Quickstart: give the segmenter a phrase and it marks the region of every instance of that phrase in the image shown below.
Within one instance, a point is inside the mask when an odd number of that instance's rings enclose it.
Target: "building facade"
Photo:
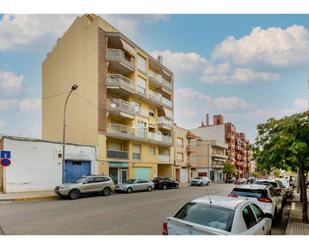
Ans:
[[[129,178],[144,178],[151,179],[156,176],[173,176],[174,153],[173,148],[173,73],[162,64],[162,58],[155,59],[103,19],[95,15],[86,15],[77,18],[63,36],[59,38],[57,44],[47,56],[42,67],[42,138],[56,141],[62,141],[63,109],[66,96],[73,83],[78,85],[77,91],[70,98],[67,110],[67,142],[95,145],[98,150],[99,174],[106,174],[111,176],[116,183],[120,183]]]
[[[249,177],[249,141],[243,132],[237,132],[234,124],[230,122],[224,123],[222,115],[213,115],[213,124],[211,125],[209,124],[208,115],[206,117],[206,121],[202,123],[200,127],[192,130],[191,131],[202,139],[204,140],[211,139],[215,139],[222,142],[226,143],[228,147],[226,151],[226,156],[228,156],[228,162],[236,167],[238,177]]]

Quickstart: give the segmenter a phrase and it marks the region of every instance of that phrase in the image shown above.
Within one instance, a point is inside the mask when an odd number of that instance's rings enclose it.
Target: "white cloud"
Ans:
[[[10,72],[0,71],[0,89],[2,89],[4,91],[15,91],[20,89],[21,88],[24,77],[23,75],[18,75],[13,72]]]
[[[257,71],[247,68],[242,68],[238,67],[234,68],[228,63],[224,63],[216,65],[208,65],[203,72],[200,79],[203,83],[211,84],[215,83],[220,84],[240,84],[252,82],[257,81],[276,81],[280,79],[280,75],[276,73],[270,73]]]
[[[30,98],[22,100],[19,103],[19,107],[22,112],[27,112],[36,111],[41,109],[41,99],[33,99]]]
[[[6,127],[6,122],[2,121],[0,121],[0,130]],[[1,134],[0,133],[0,135],[1,135]]]
[[[55,43],[56,39],[62,35],[76,19],[77,15],[65,14],[25,14],[27,15],[19,14],[5,14],[0,22],[0,51],[8,51],[24,49],[33,49],[38,47],[41,48],[42,46],[47,47]],[[104,18],[111,22],[111,24],[126,34],[132,37],[137,31],[141,22],[150,23],[168,20],[169,16],[167,15],[100,15]]]
[[[299,99],[295,99],[293,103],[295,107],[301,110],[305,110],[309,108],[308,103],[309,100],[304,98],[297,98]]]
[[[217,45],[213,53],[212,58],[218,60],[229,61],[238,65],[254,65],[259,64],[268,65],[279,67],[295,66],[309,61],[309,32],[304,26],[294,25],[283,29],[279,27],[272,27],[265,29],[258,27],[253,28],[250,34],[242,37],[238,39],[233,36],[229,37]]]
[[[0,111],[2,111],[7,110],[16,106],[18,102],[16,99],[0,99]]]
[[[245,100],[234,96],[229,96],[231,97],[221,97],[213,99],[213,106],[218,110],[245,110],[256,107],[256,105],[254,104],[249,103]]]

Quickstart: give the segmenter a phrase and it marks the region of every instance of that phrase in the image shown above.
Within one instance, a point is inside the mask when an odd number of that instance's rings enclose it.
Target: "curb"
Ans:
[[[25,201],[36,200],[53,199],[58,199],[59,197],[54,195],[52,196],[41,196],[25,197],[20,197],[10,198],[0,199],[0,201]]]
[[[290,213],[289,214],[287,226],[285,231],[285,235],[293,235],[292,230],[292,214],[291,216],[292,211],[291,210],[292,210],[292,206],[295,202],[292,201],[291,204]]]

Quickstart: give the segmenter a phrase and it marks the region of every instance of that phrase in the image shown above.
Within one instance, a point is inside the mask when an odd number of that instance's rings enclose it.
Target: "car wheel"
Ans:
[[[201,187],[203,184],[203,182],[201,182],[200,185]]]
[[[80,194],[80,191],[76,189],[73,189],[71,192],[70,190],[69,197],[71,200],[75,200],[79,198]]]
[[[163,190],[166,190],[167,188],[166,184],[165,186],[164,184],[162,187]]]
[[[153,186],[148,186],[147,191],[150,192],[151,192],[153,188],[151,187]]]
[[[111,188],[107,187],[106,186],[103,190],[103,195],[106,196],[111,195]]]
[[[130,186],[127,190],[127,193],[132,193],[132,188]]]
[[[267,235],[271,235],[271,229],[270,229]]]
[[[207,182],[206,186],[210,185],[209,184],[209,182]]]
[[[175,189],[178,189],[179,188],[179,184],[176,184],[175,187]]]

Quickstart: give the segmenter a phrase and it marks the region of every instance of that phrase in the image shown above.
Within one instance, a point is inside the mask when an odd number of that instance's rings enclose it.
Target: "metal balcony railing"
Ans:
[[[120,74],[108,74],[106,80],[106,85],[108,86],[117,87],[121,87],[130,91],[130,92],[135,91],[135,86],[131,80],[124,76]]]
[[[128,151],[123,151],[111,150],[107,150],[107,158],[120,159],[128,159]]]
[[[133,60],[129,60],[125,58],[125,54],[123,50],[119,49],[107,49],[107,60],[118,61],[124,64],[128,67],[133,70],[135,69],[135,64],[134,66]]]

